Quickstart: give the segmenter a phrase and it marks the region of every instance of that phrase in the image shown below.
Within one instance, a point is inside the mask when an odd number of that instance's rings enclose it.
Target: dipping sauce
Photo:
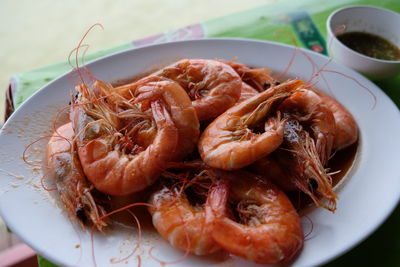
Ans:
[[[378,59],[385,60],[400,60],[400,49],[396,45],[385,39],[377,35],[372,34],[363,32],[347,32],[337,36],[338,39],[344,44],[350,48],[364,55]]]

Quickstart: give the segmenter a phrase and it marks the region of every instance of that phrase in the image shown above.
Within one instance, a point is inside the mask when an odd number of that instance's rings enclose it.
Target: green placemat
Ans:
[[[275,41],[293,45],[293,39],[287,38],[287,33],[290,33],[299,45],[326,55],[326,45],[324,39],[326,32],[325,22],[328,16],[334,9],[349,5],[372,5],[387,8],[400,13],[400,1],[395,0],[367,1],[356,1],[352,0],[330,1],[302,0],[304,1],[283,1],[224,17],[196,24],[143,39],[111,49],[88,55],[85,60],[91,60],[118,51],[149,44],[180,40],[209,37],[237,37]],[[400,266],[400,205],[382,226],[365,241],[344,255],[326,265],[330,267],[337,266]],[[10,86],[11,101],[16,108],[33,93],[50,81],[71,69],[67,62],[63,62],[15,75]],[[400,105],[400,76],[377,83],[399,107]],[[40,267],[54,267],[55,265],[38,256]]]

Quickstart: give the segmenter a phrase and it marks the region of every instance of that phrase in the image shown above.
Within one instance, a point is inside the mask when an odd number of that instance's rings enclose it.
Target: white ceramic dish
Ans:
[[[357,120],[360,130],[360,143],[354,166],[347,175],[347,182],[338,192],[337,211],[333,214],[321,208],[315,210],[309,216],[314,228],[307,239],[303,250],[293,263],[294,266],[310,266],[322,264],[344,253],[371,234],[390,214],[398,202],[400,195],[400,165],[397,161],[400,157],[400,144],[397,139],[400,134],[400,115],[398,110],[388,97],[370,81],[348,68],[331,62],[324,68],[343,73],[352,77],[371,90],[376,97],[376,103],[368,91],[361,87],[353,80],[331,72],[323,73],[325,80],[330,86],[338,100],[345,105]],[[93,246],[89,233],[82,233],[79,227],[73,225],[55,204],[52,197],[40,185],[41,172],[39,168],[26,165],[21,158],[26,144],[50,133],[51,123],[58,109],[67,105],[72,84],[67,74],[46,86],[25,102],[12,116],[3,127],[0,136],[0,212],[7,224],[19,237],[42,255],[57,264],[71,266],[93,266],[92,245],[94,248],[97,266],[110,266],[110,260],[126,256],[131,250],[132,244],[135,240],[135,233],[125,229],[114,229],[105,235],[95,234]],[[111,81],[134,76],[154,66],[181,58],[218,58],[231,59],[237,56],[241,62],[255,66],[263,66],[273,69],[275,73],[283,72],[294,52],[294,47],[274,43],[236,39],[205,39],[156,45],[127,51],[98,60],[87,65],[98,79]],[[136,255],[141,254],[142,266],[159,266],[159,263],[149,256],[150,247],[155,247],[152,251],[153,255],[165,260],[176,260],[182,253],[170,247],[158,237],[151,235],[145,235],[141,246]],[[251,266],[254,264],[235,258],[222,260],[191,256],[174,266],[197,266],[218,265]],[[287,75],[308,80],[313,72],[313,68],[307,58],[302,55],[297,55]],[[36,143],[36,149],[28,153],[28,160],[38,163],[43,155],[44,143]],[[303,50],[318,66],[323,66],[329,59],[316,53]],[[310,228],[310,221],[306,218],[303,223],[306,234]],[[323,82],[319,82],[317,86],[328,93],[328,86]],[[134,255],[127,261],[134,265],[137,259]],[[128,266],[123,262],[111,266]]]
[[[365,32],[374,34],[380,36],[396,45],[400,48],[400,28],[397,26],[400,25],[400,14],[390,10],[371,6],[349,6],[337,10],[330,15],[327,20],[327,38],[329,54],[337,61],[356,70],[374,80],[378,80],[391,77],[400,73],[400,60],[391,61],[387,60],[382,60],[366,56],[351,49],[338,40],[336,35],[347,32]]]

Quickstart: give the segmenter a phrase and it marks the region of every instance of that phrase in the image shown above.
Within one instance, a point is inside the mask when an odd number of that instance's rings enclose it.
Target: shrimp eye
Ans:
[[[278,85],[282,84],[278,81],[274,81],[273,83],[272,81],[272,84],[269,82],[265,82],[263,85],[264,90],[266,90],[270,88],[271,86],[272,85]]]
[[[84,209],[82,207],[78,207],[76,210],[76,215],[78,219],[84,223],[86,222],[87,218],[85,214]]]
[[[272,83],[266,82],[263,84],[263,87],[265,90],[270,88],[271,84]]]
[[[69,105],[73,104],[71,103],[76,103],[77,100],[79,95],[79,92],[77,92],[74,96],[74,101],[72,102],[73,101],[69,101]]]

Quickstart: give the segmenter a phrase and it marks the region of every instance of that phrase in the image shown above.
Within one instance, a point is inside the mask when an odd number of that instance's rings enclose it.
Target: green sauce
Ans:
[[[387,60],[400,60],[400,49],[395,45],[389,41],[379,36],[373,34],[362,32],[349,32],[338,35],[337,37],[341,42],[350,48],[364,55],[378,59]]]

